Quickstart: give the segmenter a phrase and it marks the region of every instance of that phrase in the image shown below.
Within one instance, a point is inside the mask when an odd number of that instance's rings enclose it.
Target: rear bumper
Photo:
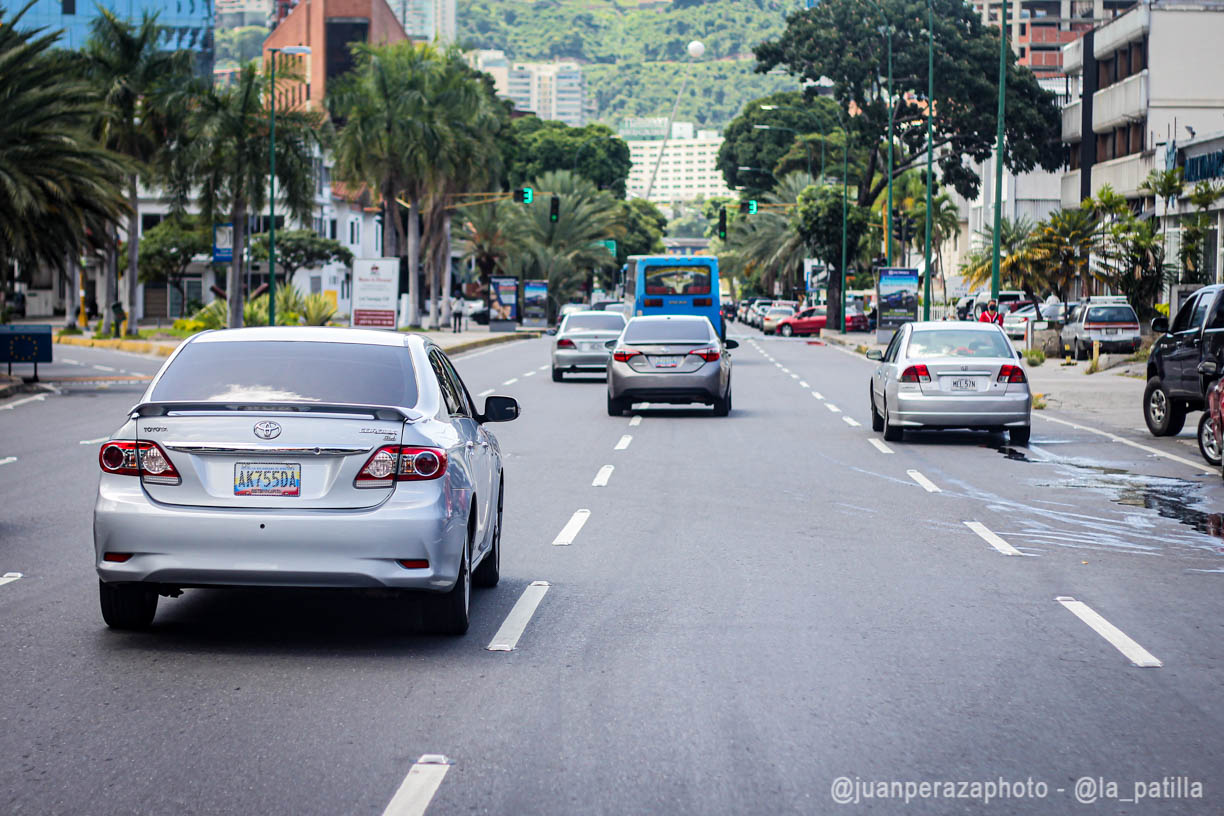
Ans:
[[[552,355],[552,367],[561,370],[589,369],[603,371],[606,367],[611,354],[606,348],[594,351],[574,350],[553,350]]]
[[[609,395],[614,399],[627,398],[642,401],[683,404],[696,402],[711,403],[723,396],[723,389],[720,364],[716,362],[707,362],[698,371],[681,373],[636,372],[623,363],[613,363],[609,368],[608,383]]]
[[[890,422],[902,427],[943,427],[947,428],[982,427],[1012,427],[1029,425],[1031,421],[1031,396],[1026,390],[1021,393],[971,397],[966,396],[948,397],[899,392],[895,400],[895,405],[890,403]]]
[[[430,491],[395,494],[379,507],[356,510],[237,510],[172,506],[153,502],[132,477],[104,476],[94,511],[95,564],[100,579],[107,582],[147,582],[173,586],[265,586],[417,589],[443,591],[454,585],[467,530],[465,515],[452,511],[466,503],[447,498],[442,485]],[[428,559],[427,569],[404,569],[397,559]],[[113,563],[102,560],[106,551],[134,554],[125,563]]]

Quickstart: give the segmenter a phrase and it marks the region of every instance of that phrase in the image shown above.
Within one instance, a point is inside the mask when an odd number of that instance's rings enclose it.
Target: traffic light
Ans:
[[[553,195],[550,199],[550,209],[549,218],[550,222],[555,223],[559,220],[560,202],[559,196]]]
[[[726,240],[727,236],[727,214],[725,208],[720,208],[719,212],[718,229],[718,236],[720,240]]]
[[[915,219],[911,216],[897,209],[895,207],[892,211],[892,235],[895,240],[903,245],[908,243],[914,235]]]
[[[741,214],[757,215],[758,209],[758,202],[755,200],[741,201],[739,206]]]
[[[516,203],[520,203],[529,204],[533,202],[534,196],[533,188],[529,187],[513,190],[513,201]]]

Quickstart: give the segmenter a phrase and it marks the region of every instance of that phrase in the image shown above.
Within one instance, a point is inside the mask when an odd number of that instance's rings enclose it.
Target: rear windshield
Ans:
[[[623,316],[613,312],[602,314],[584,314],[572,315],[566,320],[565,331],[586,330],[611,330],[620,331],[624,326],[626,321]]]
[[[191,343],[182,349],[160,379],[151,396],[152,401],[236,401],[269,402],[294,401],[363,404],[405,407],[415,407],[418,397],[415,375],[408,349],[401,347],[325,342],[246,341]]]
[[[1119,305],[1117,306],[1095,306],[1088,309],[1084,322],[1114,322],[1137,323],[1138,319],[1132,308],[1128,305]]]
[[[705,266],[649,266],[645,268],[646,295],[676,295],[681,294],[710,295],[710,268]]]
[[[624,341],[630,343],[673,342],[692,342],[703,343],[711,340],[711,328],[709,322],[702,320],[652,320],[648,321],[631,321],[625,330]]]
[[[925,331],[915,331],[911,336],[907,353],[909,357],[1013,357],[1012,347],[1002,334],[996,331],[961,330],[949,329],[936,329]]]

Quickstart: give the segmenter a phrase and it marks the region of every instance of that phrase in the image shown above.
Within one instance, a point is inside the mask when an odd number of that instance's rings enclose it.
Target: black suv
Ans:
[[[1211,285],[1199,289],[1186,299],[1171,323],[1164,316],[1153,319],[1151,325],[1154,332],[1162,335],[1153,345],[1147,367],[1147,383],[1143,400],[1144,418],[1149,429],[1154,436],[1176,435],[1183,428],[1187,412],[1204,409],[1209,377],[1199,372],[1200,363],[1207,361],[1222,362],[1224,356],[1224,285]]]

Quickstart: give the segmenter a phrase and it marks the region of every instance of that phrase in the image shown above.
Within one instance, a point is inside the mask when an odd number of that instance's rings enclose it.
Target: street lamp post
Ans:
[[[885,236],[886,264],[892,266],[892,229],[893,185],[894,115],[895,107],[893,93],[893,58],[892,54],[893,36],[897,30],[891,24],[885,11],[873,0],[867,0],[885,20],[885,25],[878,28],[878,32],[887,37],[887,88],[889,109],[888,126],[888,159],[886,232]]]
[[[801,135],[797,129],[781,126],[774,126],[761,124],[757,124],[752,127],[759,130],[773,130],[786,131],[794,134],[798,140]],[[812,175],[812,158],[810,146],[806,141],[802,141],[807,154],[807,173],[810,178],[814,178]],[[822,141],[822,178],[823,176],[823,139]]]
[[[997,299],[1000,286],[1000,239],[1002,198],[1001,194],[1004,151],[1004,122],[1006,87],[1007,53],[1007,0],[1001,0],[1000,30],[999,79],[997,118],[997,136],[995,156],[995,176],[992,251],[991,299]]]
[[[933,173],[933,110],[935,103],[934,97],[933,64],[933,13],[932,0],[927,0],[928,22],[928,51],[927,142],[926,193],[925,242],[924,262],[925,266],[924,281],[924,307],[923,314],[924,320],[931,320],[932,279],[932,195]]]
[[[276,326],[275,310],[276,288],[275,269],[275,199],[276,195],[275,140],[275,84],[276,54],[281,53],[289,55],[310,55],[311,47],[298,45],[270,49],[269,116],[270,133],[269,137],[270,157],[269,236],[269,285],[268,325]]]
[[[845,137],[843,151],[843,174],[842,178],[843,194],[842,243],[842,256],[840,270],[840,288],[839,295],[841,299],[838,309],[841,335],[846,333],[846,316],[845,312],[846,296],[845,292],[846,278],[847,251],[848,187],[848,155],[850,147],[850,135],[843,123],[841,126]]]

